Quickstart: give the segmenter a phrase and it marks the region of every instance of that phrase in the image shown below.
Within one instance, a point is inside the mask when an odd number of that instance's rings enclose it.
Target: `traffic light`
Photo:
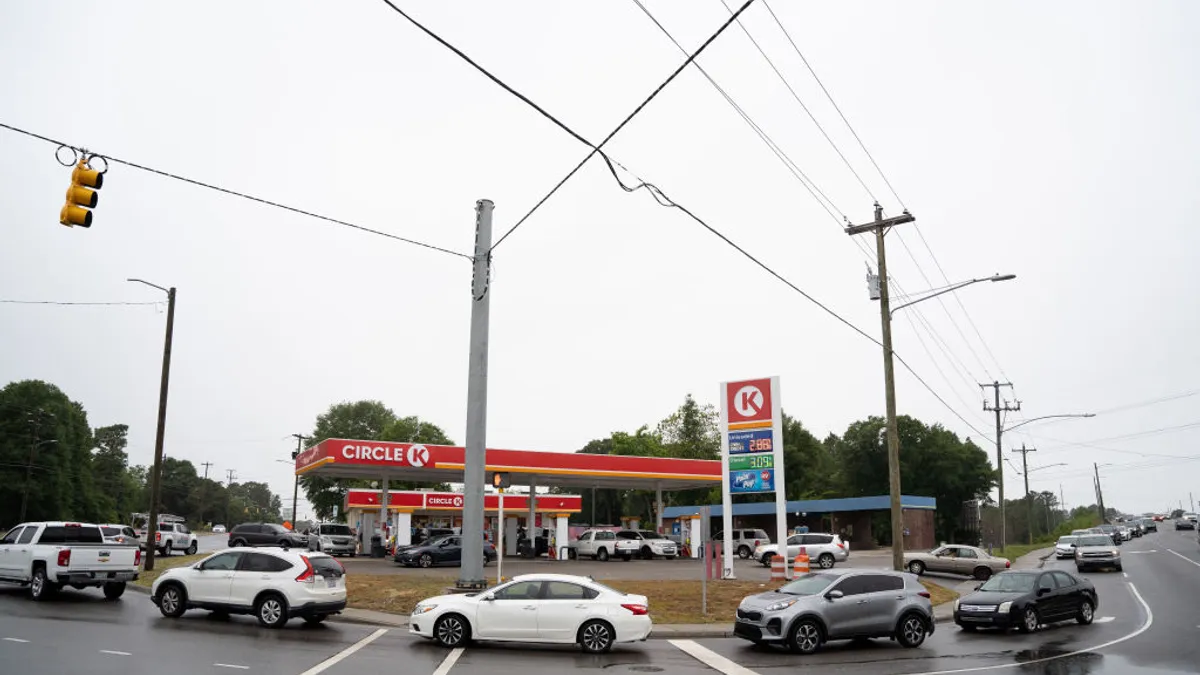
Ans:
[[[510,474],[506,472],[494,472],[492,475],[492,483],[494,488],[499,489],[505,489],[511,487],[511,481]]]
[[[79,226],[87,228],[91,226],[93,214],[89,209],[97,207],[98,195],[96,191],[103,186],[103,173],[90,167],[85,159],[80,159],[78,163],[73,170],[71,177],[72,182],[66,193],[66,201],[60,213],[60,223],[69,227]]]

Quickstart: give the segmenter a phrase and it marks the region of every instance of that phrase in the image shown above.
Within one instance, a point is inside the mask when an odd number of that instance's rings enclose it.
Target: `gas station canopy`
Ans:
[[[512,484],[582,488],[596,487],[671,491],[720,485],[722,473],[720,461],[616,455],[489,449],[486,453],[486,472],[508,472]],[[339,439],[327,439],[299,454],[295,466],[295,474],[342,478],[386,479],[410,482],[447,483],[461,482],[465,463],[465,447]]]

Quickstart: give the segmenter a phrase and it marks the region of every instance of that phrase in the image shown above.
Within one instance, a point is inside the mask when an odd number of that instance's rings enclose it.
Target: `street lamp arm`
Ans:
[[[141,283],[145,285],[150,286],[157,289],[169,294],[171,292],[167,289],[162,287],[144,280],[134,278],[130,278],[126,281]]]
[[[986,281],[996,282],[1014,279],[1016,275],[1010,274],[1001,275],[997,274],[990,277],[973,279],[957,283],[938,291],[917,299],[892,308],[890,314],[893,315],[901,309],[938,296],[955,291],[967,286]]]
[[[1004,429],[1003,432],[1008,432],[1030,423],[1042,420],[1058,418],[1088,418],[1095,417],[1095,413],[1085,413],[1083,414],[1060,414],[1043,416],[1030,419]]]

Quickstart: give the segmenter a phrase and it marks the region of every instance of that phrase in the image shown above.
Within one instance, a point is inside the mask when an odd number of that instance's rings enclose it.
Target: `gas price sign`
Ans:
[[[749,431],[730,431],[728,435],[729,455],[752,453],[773,453],[773,430],[768,428]]]
[[[734,457],[730,457],[729,462],[730,471],[740,471],[766,469],[774,469],[774,456],[770,453],[743,455]]]

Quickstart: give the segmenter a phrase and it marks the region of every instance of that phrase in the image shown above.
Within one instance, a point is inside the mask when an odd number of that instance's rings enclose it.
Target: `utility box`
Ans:
[[[880,276],[876,274],[868,272],[867,277],[870,300],[881,300]]]

